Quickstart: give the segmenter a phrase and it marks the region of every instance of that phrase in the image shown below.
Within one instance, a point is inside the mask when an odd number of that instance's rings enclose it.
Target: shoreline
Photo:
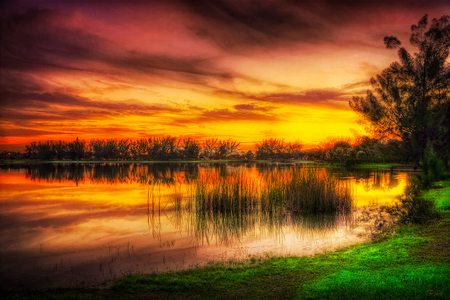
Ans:
[[[84,298],[89,299],[140,299],[144,298],[165,299],[177,297],[192,299],[231,299],[235,298],[270,299],[314,299],[318,298],[339,299],[381,299],[392,298],[425,299],[442,299],[450,296],[450,210],[450,181],[436,183],[443,188],[425,191],[424,197],[435,203],[436,208],[442,217],[439,221],[420,225],[406,225],[398,228],[396,232],[383,240],[370,242],[339,249],[335,251],[310,257],[287,257],[263,259],[250,258],[248,261],[219,264],[183,271],[159,274],[130,275],[115,282],[111,287],[99,288],[52,289],[45,291],[2,291],[3,295],[13,299],[46,299],[50,297],[56,299]]]

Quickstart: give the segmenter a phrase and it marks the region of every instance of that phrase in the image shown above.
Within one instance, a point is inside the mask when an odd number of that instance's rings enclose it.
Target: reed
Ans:
[[[221,176],[220,173],[212,171],[201,174],[198,179],[194,184],[193,189],[193,196],[196,209],[198,211],[229,212],[248,212],[254,209],[259,195],[258,190],[257,179],[253,178],[242,172],[235,173],[225,176]]]
[[[243,172],[236,172],[224,176],[216,171],[211,171],[200,174],[198,178],[193,185],[190,197],[197,212],[210,212],[250,213],[256,211],[261,211],[275,213],[294,213],[311,214],[341,212],[349,212],[353,206],[352,190],[349,184],[339,180],[330,175],[324,169],[304,168],[294,168],[289,171],[275,171],[259,177]]]

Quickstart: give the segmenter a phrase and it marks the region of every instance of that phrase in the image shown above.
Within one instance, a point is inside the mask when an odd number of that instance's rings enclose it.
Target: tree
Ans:
[[[67,144],[69,158],[75,160],[75,159],[78,160],[84,157],[85,153],[86,144],[85,141],[79,141],[78,137],[77,136],[76,140]]]
[[[206,158],[211,159],[215,155],[213,154],[217,151],[219,140],[216,138],[208,138],[210,139],[205,139],[203,142],[203,153]]]
[[[442,16],[439,20],[433,19],[427,31],[428,18],[426,14],[416,25],[412,25],[410,43],[418,49],[418,53],[410,54],[404,47],[400,47],[401,43],[395,36],[385,37],[384,41],[388,49],[397,48],[400,62],[394,62],[379,75],[371,81],[374,91],[367,91],[367,97],[354,97],[349,103],[350,107],[361,116],[361,120],[376,137],[390,138],[394,137],[402,141],[409,161],[422,163],[423,169],[427,168],[425,156],[425,150],[429,147],[434,150],[427,152],[434,153],[445,162],[449,160],[450,138],[450,67],[447,61],[450,48],[450,33],[449,16]]]
[[[182,140],[182,144],[181,155],[186,159],[198,159],[199,154],[200,150],[200,146],[199,142],[195,140],[190,137],[187,137]]]
[[[284,140],[282,139],[271,138],[267,139],[264,139],[260,142],[255,143],[256,152],[256,156],[259,160],[260,159],[276,158],[280,152],[284,149],[285,145]]]
[[[234,153],[238,148],[240,144],[241,143],[236,141],[236,140],[229,138],[231,139],[220,141],[219,142],[219,150],[221,157],[224,153],[227,158],[233,155]]]
[[[333,148],[342,147],[346,148],[351,147],[351,141],[352,141],[351,137],[339,136],[327,136],[324,140],[319,143],[319,147],[322,149],[326,149]]]
[[[244,159],[252,160],[254,158],[254,154],[250,149],[247,153],[245,153],[244,157],[246,158]]]
[[[288,142],[285,147],[287,152],[289,156],[289,158],[293,158],[297,159],[301,156],[303,147],[304,147],[303,143],[299,140],[297,140],[293,142]]]

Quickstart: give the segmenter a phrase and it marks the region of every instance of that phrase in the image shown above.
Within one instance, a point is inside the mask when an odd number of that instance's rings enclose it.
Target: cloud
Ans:
[[[181,2],[192,15],[193,23],[191,30],[198,37],[209,41],[218,47],[228,52],[235,53],[245,53],[263,48],[267,50],[294,45],[311,44],[315,45],[329,43],[355,47],[356,45],[367,46],[373,45],[372,41],[378,40],[381,36],[374,36],[371,41],[367,36],[352,33],[362,26],[370,27],[378,34],[385,34],[383,30],[391,28],[395,25],[402,23],[405,19],[396,17],[396,11],[402,11],[402,15],[416,15],[418,11],[423,14],[432,12],[440,12],[445,7],[442,0],[423,1],[419,0],[411,1],[407,0],[393,1],[386,0],[367,2],[369,1],[348,0],[336,1],[332,0],[310,1],[278,0],[269,1],[247,0],[240,1],[230,0],[186,0]]]
[[[204,110],[196,114],[192,117],[187,117],[175,118],[175,122],[178,124],[194,124],[217,123],[240,122],[244,121],[253,122],[280,122],[285,120],[273,110],[277,107],[269,106],[262,106],[254,104],[237,104],[231,108]]]
[[[107,75],[116,75],[127,76],[139,74],[147,76],[152,76],[186,82],[197,83],[205,83],[211,79],[222,81],[228,81],[236,77],[233,73],[217,69],[214,65],[214,61],[205,57],[187,57],[182,55],[176,56],[164,54],[147,53],[131,49],[98,35],[89,33],[82,29],[75,27],[70,20],[77,18],[72,14],[65,14],[49,9],[31,9],[23,13],[14,14],[2,21],[2,69],[9,70],[36,72],[50,70],[92,72]]]
[[[371,87],[371,85],[370,80],[366,80],[362,81],[346,84],[340,87],[345,90],[350,90],[360,88],[365,88],[367,89]]]
[[[297,106],[312,105],[329,105],[332,107],[337,108],[345,105],[346,107],[349,97],[344,89],[329,88],[327,89],[313,89],[300,92],[261,93],[259,94],[247,93],[238,91],[222,90],[216,90],[215,94],[225,97],[230,97],[240,99],[244,99],[253,101],[257,101],[279,105],[293,105]],[[237,107],[250,107],[254,104],[247,104],[243,105]]]
[[[58,134],[62,134],[64,132],[60,131],[54,131],[40,130],[36,130],[28,128],[5,128],[3,127],[0,131],[0,137],[10,137],[19,136],[24,137],[42,135]]]
[[[73,120],[88,119],[94,117],[103,117],[125,115],[130,115],[147,116],[162,112],[180,113],[181,109],[170,106],[166,104],[147,104],[137,100],[119,101],[106,101],[94,100],[84,97],[59,93],[39,92],[13,92],[2,89],[0,92],[0,104],[2,108],[1,117],[7,119],[20,119],[25,120],[29,119],[56,120]]]
[[[240,52],[250,48],[261,47],[273,48],[282,45],[298,41],[317,42],[327,37],[329,33],[321,23],[308,16],[307,12],[300,10],[295,4],[288,1],[232,1],[220,0],[216,1],[198,0],[187,0],[182,2],[193,15],[192,19],[196,21],[191,29],[197,37],[211,41],[219,47],[230,52]]]
[[[236,110],[241,111],[252,111],[267,112],[273,109],[275,107],[267,106],[260,106],[254,103],[250,103],[246,104],[238,104],[233,106]]]

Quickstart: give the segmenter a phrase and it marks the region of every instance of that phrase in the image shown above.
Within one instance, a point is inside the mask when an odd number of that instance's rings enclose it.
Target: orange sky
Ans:
[[[353,95],[362,95],[370,87],[369,80],[396,59],[396,51],[384,49],[383,38],[387,35],[397,36],[407,46],[410,27],[427,13],[431,19],[450,13],[450,4],[446,1],[313,1],[309,4],[300,4],[293,1],[176,0],[165,1],[24,1],[9,1],[2,9],[1,21],[0,134],[0,150],[24,150],[23,144],[36,140],[62,139],[66,140],[100,138],[139,138],[160,135],[191,136],[198,139],[211,137],[232,138],[242,142],[241,147],[246,149],[264,138],[276,137],[290,141],[300,139],[308,145],[315,145],[327,136],[351,135],[350,128],[365,133],[347,103]]]

